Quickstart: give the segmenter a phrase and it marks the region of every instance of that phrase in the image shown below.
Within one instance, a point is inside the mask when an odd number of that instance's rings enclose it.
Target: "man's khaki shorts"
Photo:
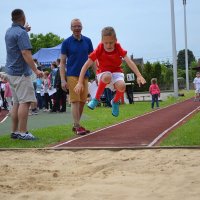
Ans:
[[[68,76],[67,78],[67,82],[69,90],[70,102],[84,102],[84,104],[87,100],[88,92],[88,78],[84,78],[84,87],[83,91],[79,94],[75,93],[74,89],[76,85],[78,82],[79,77],[73,76]]]
[[[35,94],[35,92],[32,81],[30,76],[12,76],[8,75],[8,80],[10,84],[12,93],[13,101],[13,103],[22,103],[33,102],[37,102]]]

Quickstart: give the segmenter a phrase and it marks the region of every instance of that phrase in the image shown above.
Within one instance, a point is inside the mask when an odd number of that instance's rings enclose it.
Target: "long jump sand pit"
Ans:
[[[200,161],[199,157],[200,153],[200,149],[147,149],[133,150],[129,149],[121,150],[81,150],[77,151],[61,150],[0,150],[0,200],[9,200],[13,199],[18,200],[56,200],[60,199],[73,200],[129,200],[173,200],[177,199],[186,200],[199,200],[200,194]]]

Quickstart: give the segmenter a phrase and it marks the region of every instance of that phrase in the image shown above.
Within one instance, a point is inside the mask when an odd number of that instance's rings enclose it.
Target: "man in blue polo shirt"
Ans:
[[[89,54],[93,51],[93,46],[90,38],[86,37],[81,34],[82,28],[82,22],[78,19],[73,19],[71,22],[71,29],[73,33],[70,37],[63,41],[61,49],[61,56],[60,69],[61,81],[62,89],[64,90],[69,89],[70,102],[71,102],[72,115],[74,123],[72,130],[78,135],[82,135],[90,132],[80,125],[80,120],[83,112],[84,106],[87,100],[88,92],[88,79],[89,73],[87,72],[85,77],[84,84],[84,90],[79,94],[75,94],[74,88],[78,82],[79,75],[82,68],[87,59]]]
[[[37,69],[33,60],[31,51],[32,47],[27,32],[31,30],[27,23],[25,26],[26,18],[24,12],[20,9],[16,9],[12,11],[11,15],[13,23],[11,27],[7,31],[5,37],[6,47],[7,53],[6,68],[7,78],[10,84],[12,92],[13,98],[13,107],[11,115],[12,119],[12,127],[11,138],[16,139],[31,140],[36,138],[27,130],[27,124],[29,108],[31,102],[36,102],[35,94],[31,78],[32,71],[39,77],[43,77],[43,72]]]

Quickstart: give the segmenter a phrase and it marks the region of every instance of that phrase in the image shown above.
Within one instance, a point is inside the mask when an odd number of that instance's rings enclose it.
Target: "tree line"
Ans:
[[[147,82],[144,86],[140,87],[136,84],[136,81],[134,81],[134,91],[138,92],[147,91],[148,91],[149,86],[152,78],[157,78],[157,81],[162,91],[163,90],[172,90],[173,88],[173,64],[168,61],[166,62],[153,62],[155,63],[146,62],[143,66],[137,65],[138,68],[143,75]],[[64,39],[55,34],[54,34],[50,32],[44,35],[42,34],[35,34],[31,33],[30,36],[30,40],[33,47],[32,52],[33,54],[37,52],[41,48],[48,48],[53,47],[63,42]],[[186,76],[185,71],[185,50],[183,49],[178,52],[177,57],[177,71],[179,88],[182,89],[185,87],[185,80]],[[188,49],[188,57],[189,75],[189,79],[191,83],[195,77],[196,71],[191,68],[193,68],[197,66],[197,61],[192,51]],[[133,73],[132,72],[128,66],[123,62],[122,66],[124,74],[125,74],[125,81],[127,81],[128,83],[126,75],[129,73]],[[90,69],[91,76],[89,77],[94,80],[95,75]]]

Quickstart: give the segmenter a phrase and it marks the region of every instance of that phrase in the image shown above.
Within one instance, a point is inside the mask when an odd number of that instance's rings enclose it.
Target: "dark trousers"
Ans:
[[[133,97],[133,86],[131,85],[126,85],[126,92],[129,103],[130,104],[132,104],[134,102]]]
[[[158,96],[158,94],[153,94],[152,97],[152,101],[151,106],[153,110],[154,106],[154,103],[156,103],[157,109],[159,107]]]
[[[37,103],[38,108],[41,109],[42,109],[44,105],[43,96],[42,97],[40,93],[36,93]]]
[[[7,102],[5,97],[4,99],[4,92],[5,91],[1,90],[1,95],[3,103],[4,110],[5,108],[7,111]]]
[[[57,92],[53,94],[53,103],[54,101],[53,105],[53,109],[51,110],[56,111],[66,112],[66,92],[61,89],[62,88],[57,88]]]
[[[50,109],[48,108],[52,109],[52,102],[50,97],[48,93],[45,93],[44,96],[44,101],[45,109]]]
[[[63,88],[59,88],[58,90],[57,88],[57,94],[58,104],[61,112],[66,112],[66,104],[67,96],[66,92],[61,89]]]

